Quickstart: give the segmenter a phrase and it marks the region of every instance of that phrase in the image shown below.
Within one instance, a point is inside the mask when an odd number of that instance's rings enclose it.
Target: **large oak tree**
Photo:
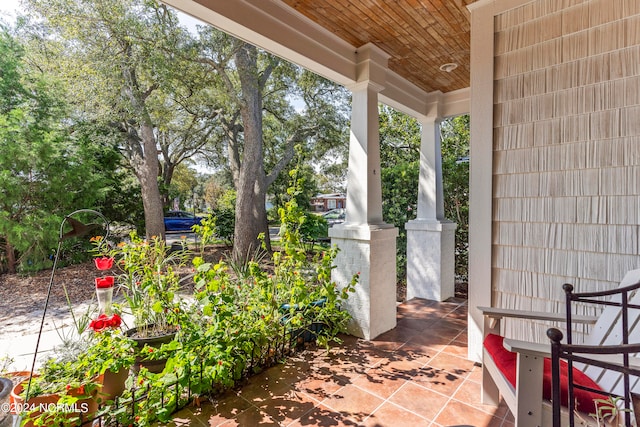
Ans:
[[[140,183],[147,236],[164,236],[163,208],[167,200],[161,195],[159,179],[165,178],[165,189],[169,184],[176,165],[198,152],[208,141],[209,125],[204,124],[190,112],[181,93],[188,92],[179,82],[189,83],[184,79],[190,63],[177,54],[191,40],[188,32],[180,27],[176,14],[159,3],[131,0],[27,0],[31,21],[30,33],[33,45],[41,44],[42,53],[39,58],[44,65],[66,80],[73,97],[77,117],[98,122],[111,129],[111,137],[117,139],[119,148]],[[44,23],[42,27],[37,26],[38,21]]]
[[[162,213],[163,199],[157,177],[168,187],[176,166],[188,158],[206,154],[215,167],[228,166],[237,192],[234,253],[235,260],[244,260],[253,255],[259,246],[258,234],[263,233],[268,237],[265,201],[268,188],[292,160],[295,145],[304,145],[310,161],[319,161],[323,154],[336,145],[346,146],[346,90],[263,51],[207,26],[202,26],[197,36],[181,27],[174,11],[153,1],[119,0],[27,0],[34,17],[43,17],[50,33],[43,37],[48,46],[59,46],[49,65],[75,86],[75,103],[81,114],[111,125],[116,129],[122,152],[128,160],[141,185],[148,235],[163,235]]]
[[[260,246],[259,235],[263,232],[269,246],[265,202],[268,189],[289,165],[294,157],[296,145],[303,145],[310,161],[319,161],[331,148],[342,145],[346,148],[347,96],[345,89],[242,41],[209,27],[203,27],[200,31],[200,62],[209,68],[213,80],[220,83],[226,92],[221,120],[228,163],[237,193],[233,257],[237,260],[245,260],[251,257]]]

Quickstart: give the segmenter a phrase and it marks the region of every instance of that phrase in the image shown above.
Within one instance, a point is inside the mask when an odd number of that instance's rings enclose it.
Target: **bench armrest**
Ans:
[[[566,315],[562,313],[527,311],[515,310],[492,307],[485,307],[479,306],[478,308],[483,314],[483,315],[491,318],[500,319],[505,317],[535,320],[550,321],[555,321],[562,322],[566,320]],[[595,324],[599,317],[592,316],[574,315],[572,317],[572,322],[576,323]]]
[[[551,357],[551,347],[549,343],[545,344],[531,342],[504,338],[504,348],[512,352],[520,353],[533,356],[540,357]]]

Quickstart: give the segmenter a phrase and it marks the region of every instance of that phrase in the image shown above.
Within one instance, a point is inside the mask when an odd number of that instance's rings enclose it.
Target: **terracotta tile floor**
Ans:
[[[306,350],[295,355],[284,364],[273,367],[253,377],[241,388],[227,393],[210,402],[203,402],[200,407],[188,407],[176,414],[171,425],[180,426],[388,426],[396,427],[407,426],[510,427],[514,425],[513,418],[504,404],[498,407],[480,405],[480,367],[466,359],[466,301],[438,302],[415,299],[398,306],[398,323],[396,328],[370,342],[346,336],[343,345],[334,347],[328,354],[324,349]]]

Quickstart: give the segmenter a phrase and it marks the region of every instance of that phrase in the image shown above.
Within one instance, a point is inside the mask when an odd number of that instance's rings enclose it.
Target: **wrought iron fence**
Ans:
[[[325,325],[317,323],[311,323],[305,327],[293,329],[284,324],[277,338],[268,342],[264,347],[252,342],[251,351],[237,360],[247,361],[242,368],[241,378],[247,378],[260,371],[276,364],[284,358],[303,348],[305,343],[313,341]],[[96,414],[90,418],[83,418],[82,413],[76,425],[83,427],[112,427],[128,426],[135,423],[136,415],[140,406],[147,400],[153,391],[148,383],[145,387],[133,387],[129,390],[130,398],[120,398],[116,397],[112,404],[100,406]],[[206,381],[204,361],[194,370],[188,368],[183,376],[168,384],[160,391],[160,406],[172,414],[190,404],[196,394],[192,391],[193,379],[198,379],[198,384],[202,384]],[[227,389],[216,383],[215,378],[211,377],[207,394],[214,395],[223,392]]]

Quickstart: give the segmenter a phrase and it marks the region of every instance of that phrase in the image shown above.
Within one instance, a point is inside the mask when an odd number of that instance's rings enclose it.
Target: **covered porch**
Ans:
[[[405,65],[400,66],[395,56],[369,39],[361,42],[342,37],[336,28],[324,28],[311,20],[305,13],[323,9],[324,5],[279,1],[260,2],[250,1],[179,1],[167,0],[166,3],[222,30],[345,86],[352,94],[352,103],[345,222],[331,228],[329,234],[333,244],[341,248],[335,261],[334,281],[345,284],[353,274],[360,273],[360,283],[347,308],[354,318],[349,330],[355,336],[372,339],[396,327],[396,238],[399,230],[383,220],[378,122],[378,104],[383,103],[416,118],[422,127],[419,182],[415,183],[418,194],[417,218],[404,225],[407,231],[407,299],[420,298],[442,301],[454,296],[454,236],[456,225],[444,217],[442,174],[439,124],[447,117],[470,113],[470,92],[468,87],[469,43],[468,0],[447,7],[452,15],[442,28],[452,35],[461,32],[454,66],[445,45],[416,56],[408,55]],[[419,24],[414,22],[407,27],[397,21],[397,32],[417,34]],[[362,9],[354,2],[352,9],[350,4],[332,5],[344,12],[359,13]],[[423,15],[446,3],[438,0],[423,11]],[[430,60],[440,61],[447,57],[447,67],[432,63],[425,67]],[[406,40],[395,46],[411,49]],[[430,36],[425,33],[417,37],[426,41]],[[401,73],[412,69],[411,77]],[[388,8],[383,1],[379,7]]]
[[[342,249],[335,274],[339,280],[361,271],[361,289],[349,308],[356,320],[352,333],[370,340],[395,327],[395,230],[382,219],[377,107],[379,102],[415,117],[422,125],[417,219],[407,224],[407,296],[442,301],[453,295],[453,236],[455,225],[443,217],[439,125],[443,118],[469,113],[471,126],[470,181],[468,358],[479,362],[482,348],[482,319],[478,305],[521,310],[559,311],[563,304],[557,283],[572,282],[585,291],[615,287],[625,273],[640,264],[639,144],[640,78],[640,2],[633,0],[496,0],[348,1],[164,0],[168,4],[349,88],[353,95],[349,157],[346,223],[331,230],[332,241]],[[546,325],[514,322],[506,326],[507,335],[543,341]]]
[[[267,1],[165,0],[169,4],[234,35],[350,88],[353,94],[346,223],[331,230],[332,241],[341,248],[335,278],[339,280],[361,271],[361,288],[349,308],[355,319],[352,332],[366,341],[350,341],[351,345],[375,349],[389,337],[399,340],[387,355],[394,357],[419,340],[441,339],[430,335],[430,324],[405,335],[403,308],[395,306],[395,230],[382,219],[377,106],[381,102],[419,119],[422,129],[417,219],[407,224],[408,238],[407,306],[415,304],[429,314],[423,299],[436,305],[453,295],[453,225],[444,218],[438,125],[446,117],[467,113],[471,115],[469,270],[469,300],[465,306],[466,322],[446,344],[436,342],[437,353],[457,338],[461,366],[472,366],[462,381],[471,387],[482,349],[483,323],[478,305],[520,310],[562,311],[561,283],[572,282],[582,291],[614,288],[626,272],[640,266],[640,189],[637,178],[640,167],[640,67],[640,2],[633,0],[541,0],[371,1]],[[424,417],[424,425],[510,425],[510,417],[478,409],[490,418],[445,419],[446,408],[458,399],[459,386],[439,402],[437,411],[426,418],[410,408],[408,413]],[[506,336],[542,342],[548,324],[515,321],[504,328]],[[399,394],[414,381],[402,378],[402,385],[356,420],[327,421],[327,425],[376,423],[376,414]],[[341,417],[343,397],[331,399],[333,392],[307,410],[290,421],[302,423],[303,416],[326,410]],[[370,375],[383,365],[365,364],[357,376],[384,385],[386,380]],[[347,382],[339,386],[360,395],[366,389]],[[479,386],[467,402],[476,410],[480,399]],[[442,352],[411,369],[425,370]],[[412,396],[408,401],[425,402]],[[408,357],[402,363],[414,364]]]

